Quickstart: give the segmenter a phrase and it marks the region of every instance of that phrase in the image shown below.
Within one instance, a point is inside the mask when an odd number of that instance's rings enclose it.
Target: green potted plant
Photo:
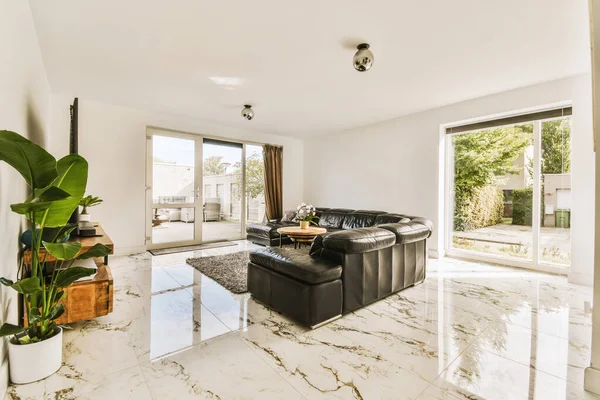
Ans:
[[[79,206],[82,206],[82,211],[79,217],[79,221],[91,221],[91,217],[88,212],[88,208],[101,204],[104,201],[98,197],[96,197],[89,195],[82,198],[79,203]]]
[[[104,256],[110,253],[110,249],[102,245],[97,245],[81,255],[81,242],[63,242],[65,238],[76,226],[67,222],[85,193],[88,171],[87,161],[79,155],[69,155],[57,160],[42,148],[14,132],[0,130],[0,161],[5,161],[21,174],[31,189],[31,193],[24,202],[11,205],[12,211],[25,216],[32,225],[31,263],[23,268],[16,280],[0,277],[0,283],[13,289],[22,295],[26,313],[27,326],[4,323],[0,328],[0,337],[8,336],[9,363],[11,380],[15,383],[27,383],[45,378],[58,370],[62,362],[62,327],[55,322],[65,311],[64,302],[65,288],[77,280],[94,274],[96,270],[75,265],[77,260]],[[47,254],[52,255],[57,261],[47,263]]]

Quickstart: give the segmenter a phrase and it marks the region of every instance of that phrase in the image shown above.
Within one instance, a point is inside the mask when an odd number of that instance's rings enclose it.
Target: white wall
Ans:
[[[104,203],[92,209],[93,219],[100,221],[115,243],[115,252],[120,255],[145,251],[145,223],[146,126],[151,126],[227,138],[282,145],[284,149],[284,161],[283,186],[284,208],[295,208],[303,199],[303,144],[301,140],[208,124],[196,119],[106,104],[79,98],[79,153],[87,159],[90,165],[88,187],[88,193],[104,198]],[[53,95],[51,105],[51,126],[53,134],[50,148],[57,154],[68,153],[69,109],[73,96]]]
[[[311,149],[305,153],[305,198],[317,206],[374,209],[423,216],[432,220],[436,227],[429,244],[434,255],[443,248],[439,214],[440,196],[440,125],[568,101],[573,103],[572,165],[573,183],[572,250],[572,281],[591,285],[594,228],[591,222],[594,215],[594,157],[592,137],[591,75],[574,77],[514,90],[423,112],[336,134],[305,140],[305,147]]]
[[[29,6],[29,2],[20,0],[0,0],[0,130],[11,130],[27,137],[39,144],[43,145],[47,134],[47,119],[49,103],[49,87],[45,73]],[[10,211],[9,204],[23,201],[27,193],[24,179],[5,163],[0,162],[0,275],[14,279],[17,271],[18,238],[25,225],[24,221],[17,215]],[[1,307],[0,314],[0,323],[8,322],[17,323],[17,299],[12,290],[2,286],[0,290]],[[0,340],[0,397],[4,397],[8,381],[8,371],[5,342]]]

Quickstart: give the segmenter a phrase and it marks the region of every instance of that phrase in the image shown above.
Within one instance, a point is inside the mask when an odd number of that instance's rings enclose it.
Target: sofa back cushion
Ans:
[[[375,220],[377,215],[370,213],[364,213],[359,211],[355,211],[351,213],[348,213],[345,217],[342,225],[342,229],[349,229],[364,228],[373,226]]]
[[[319,226],[326,228],[332,228],[341,229],[344,219],[348,213],[352,212],[354,210],[344,209],[330,209],[322,212],[319,221]]]
[[[323,212],[324,212],[331,209],[330,208],[322,207],[315,207],[315,215],[320,218]]]
[[[326,251],[348,254],[353,254],[364,253],[393,246],[396,241],[396,237],[394,233],[390,231],[373,227],[367,227],[341,231],[324,235],[319,244],[312,243],[315,247],[322,246],[321,255]]]
[[[410,222],[411,220],[412,219],[404,215],[396,214],[380,214],[375,218],[374,225],[378,225],[392,223],[398,223],[402,222],[403,223]]]

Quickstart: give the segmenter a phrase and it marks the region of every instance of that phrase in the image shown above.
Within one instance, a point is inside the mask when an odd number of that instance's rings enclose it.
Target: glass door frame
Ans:
[[[247,145],[263,146],[265,144],[260,142],[231,139],[218,136],[179,131],[155,126],[146,126],[146,183],[145,187],[146,195],[146,220],[145,241],[147,250],[162,248],[167,248],[230,240],[242,240],[246,238],[247,217],[246,174],[246,163]],[[193,203],[187,204],[160,204],[165,208],[188,208],[189,204],[194,204],[195,216],[194,240],[162,243],[152,243],[152,224],[153,210],[157,204],[153,203],[152,193],[153,177],[153,153],[152,136],[165,136],[195,141],[195,168],[194,173],[196,190]],[[196,218],[196,214],[202,216],[204,196],[203,191],[204,186],[203,177],[203,149],[204,139],[212,139],[220,141],[242,144],[242,158],[241,162],[242,186],[239,190],[241,194],[241,202],[240,206],[241,230],[239,238],[231,238],[208,241],[202,241],[202,218]]]
[[[541,260],[540,238],[541,232],[541,183],[542,178],[541,163],[542,123],[572,116],[562,116],[553,118],[533,120],[529,123],[533,124],[533,173],[532,224],[532,260],[523,260],[480,252],[454,248],[452,244],[454,221],[454,147],[451,139],[454,135],[467,134],[471,132],[464,132],[453,134],[445,134],[446,128],[453,125],[442,126],[440,132],[444,150],[444,160],[443,167],[445,171],[443,192],[445,196],[443,211],[443,233],[444,255],[452,257],[487,262],[557,274],[568,274],[571,265],[562,265]]]
[[[146,248],[149,250],[154,249],[185,246],[202,243],[202,218],[197,218],[202,215],[203,208],[202,181],[202,162],[198,167],[198,160],[202,161],[203,137],[196,135],[158,129],[148,128],[146,138],[146,184],[145,188],[146,192]],[[167,137],[194,141],[194,203],[154,203],[153,194],[153,150],[154,136]],[[159,208],[174,208],[178,209],[187,208],[194,208],[194,240],[177,241],[161,243],[153,243],[152,239],[153,217],[153,210]]]

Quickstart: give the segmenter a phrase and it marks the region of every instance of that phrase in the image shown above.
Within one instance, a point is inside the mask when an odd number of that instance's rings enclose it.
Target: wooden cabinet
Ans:
[[[60,301],[65,304],[66,309],[65,313],[56,321],[59,324],[66,324],[91,319],[108,314],[113,311],[113,279],[111,271],[108,265],[108,255],[107,257],[94,259],[98,269],[97,274],[91,279],[76,282],[65,288],[66,297]],[[75,237],[68,240],[82,242],[82,252],[86,251],[99,242],[113,250],[115,246],[99,224],[95,223],[98,237]],[[27,264],[31,263],[31,251],[26,251],[24,255],[24,262]],[[40,259],[45,255],[45,250],[40,250]],[[46,261],[54,261],[52,256],[48,255]]]

